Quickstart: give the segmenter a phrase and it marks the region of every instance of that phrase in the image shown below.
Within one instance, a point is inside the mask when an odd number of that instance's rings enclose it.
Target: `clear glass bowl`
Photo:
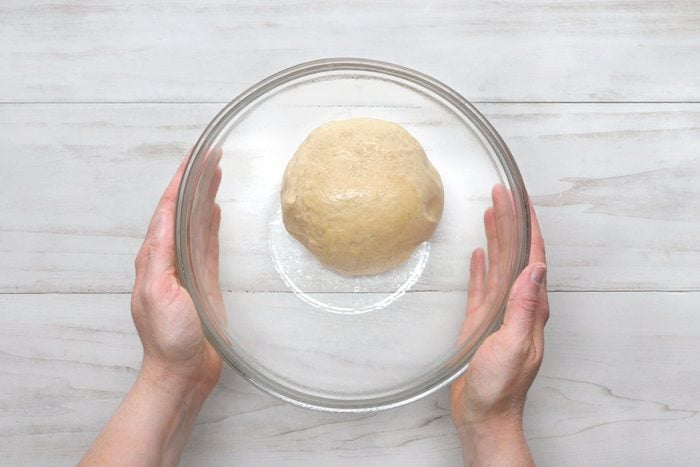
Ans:
[[[195,304],[208,339],[226,362],[246,379],[271,394],[301,406],[336,411],[372,411],[402,405],[437,390],[461,374],[481,341],[500,324],[509,286],[528,261],[530,231],[528,200],[518,169],[506,145],[488,121],[458,93],[430,77],[394,64],[358,59],[328,59],[298,65],[267,78],[238,96],[213,119],[194,147],[179,193],[176,236],[178,271]],[[402,124],[421,144],[444,181],[445,197],[444,215],[433,237],[418,248],[406,264],[381,275],[347,278],[325,269],[286,232],[281,221],[279,192],[284,169],[299,145],[313,129],[328,121],[357,117],[379,118]],[[487,248],[483,214],[491,205],[492,186],[502,184],[512,193],[512,202],[499,227],[500,249],[498,265],[491,264],[490,286],[484,304],[466,315],[470,253],[476,248]]]

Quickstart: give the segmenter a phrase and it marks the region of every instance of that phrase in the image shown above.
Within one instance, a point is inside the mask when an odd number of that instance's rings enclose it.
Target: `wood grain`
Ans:
[[[198,102],[227,101],[263,77],[300,62],[331,56],[354,56],[384,60],[415,68],[446,82],[474,101],[700,101],[700,46],[700,4],[694,1],[636,0],[561,2],[522,1],[516,2],[409,1],[397,2],[341,2],[301,1],[225,2],[216,0],[157,3],[142,0],[85,2],[5,0],[0,7],[0,83],[0,102],[114,102]]]
[[[303,61],[334,56],[355,56],[395,62],[428,73],[451,86],[478,105],[510,144],[537,207],[548,250],[552,311],[548,326],[545,362],[527,400],[526,433],[537,462],[543,466],[696,465],[699,459],[700,325],[700,187],[700,81],[700,3],[690,0],[461,2],[457,0],[386,2],[259,1],[255,2],[106,0],[88,2],[4,0],[0,7],[0,311],[0,465],[74,465],[120,402],[136,376],[142,351],[128,311],[135,256],[155,203],[182,156],[223,103],[268,74]],[[301,466],[460,466],[460,448],[449,418],[448,393],[443,390],[404,408],[370,415],[336,415],[300,409],[267,396],[228,370],[201,414],[182,465]],[[251,274],[232,284],[237,289],[276,290],[280,280],[262,265],[262,252],[240,248],[233,253],[251,265]],[[424,292],[420,298],[447,308],[457,294]],[[293,295],[263,293],[260,299],[285,304]]]
[[[525,429],[539,466],[693,465],[700,454],[696,436],[700,428],[700,406],[696,397],[700,387],[700,367],[692,363],[700,351],[700,316],[697,312],[700,293],[575,293],[551,293],[552,313],[547,330],[547,354],[542,368],[528,399]],[[129,295],[119,294],[0,295],[0,421],[0,465],[73,465],[120,402],[138,372],[141,349],[129,315]],[[338,415],[300,409],[267,396],[226,369],[222,381],[205,406],[184,456],[183,465],[299,466],[402,465],[459,466],[460,448],[450,421],[447,391],[442,391],[403,408],[369,415]],[[436,305],[442,295],[435,294]]]
[[[700,105],[694,104],[483,104],[479,106],[504,136],[521,168],[530,193],[538,209],[550,259],[550,287],[555,290],[700,290],[697,266],[700,262],[700,189],[696,182],[700,174],[697,142],[700,138]],[[219,104],[50,104],[0,105],[0,145],[7,155],[1,176],[4,194],[0,202],[0,292],[128,292],[131,288],[134,257],[157,199],[184,153],[219,108]],[[230,288],[246,290],[278,290],[281,284],[265,249],[234,244],[232,254],[249,265],[251,273],[235,279]],[[420,285],[425,289],[445,285],[429,278]],[[447,284],[453,289],[464,288],[462,283]]]

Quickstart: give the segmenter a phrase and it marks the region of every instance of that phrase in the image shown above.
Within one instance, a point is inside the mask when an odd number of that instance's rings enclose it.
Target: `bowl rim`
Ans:
[[[381,61],[357,58],[327,58],[302,63],[285,69],[262,80],[240,94],[223,108],[205,128],[192,150],[178,191],[175,226],[176,264],[178,276],[183,286],[188,290],[194,303],[207,339],[227,364],[246,380],[272,396],[302,407],[333,412],[370,412],[398,407],[418,400],[449,384],[465,372],[472,357],[483,341],[502,324],[507,297],[512,283],[528,262],[531,236],[531,223],[529,198],[521,174],[509,149],[503,139],[487,119],[468,101],[454,90],[436,79],[417,71],[401,66]],[[370,72],[402,79],[429,90],[447,101],[474,124],[493,149],[503,167],[513,195],[516,214],[515,237],[523,240],[513,259],[511,276],[498,298],[496,317],[468,351],[463,354],[456,365],[456,369],[445,375],[423,383],[417,390],[415,386],[391,394],[370,399],[333,399],[303,393],[282,384],[263,374],[234,353],[217,331],[217,325],[208,315],[194,278],[188,241],[189,229],[189,217],[193,202],[193,192],[192,174],[198,161],[204,159],[225,125],[252,102],[274,89],[295,79],[330,71],[351,71]]]

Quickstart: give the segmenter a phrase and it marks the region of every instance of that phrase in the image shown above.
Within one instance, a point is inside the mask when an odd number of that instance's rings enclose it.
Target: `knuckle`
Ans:
[[[538,351],[534,351],[536,352],[532,352],[529,356],[529,366],[536,371],[541,366],[543,359],[543,353]]]
[[[158,247],[157,239],[149,238],[147,237],[144,241],[137,255],[137,259],[140,258],[145,261],[152,257],[155,253]]]
[[[146,282],[143,286],[143,302],[147,308],[151,308],[172,302],[176,296],[179,287],[176,282],[172,281],[167,277],[163,276]]]
[[[136,321],[141,314],[144,306],[143,296],[140,291],[136,288],[132,293],[130,307],[132,318]]]
[[[531,341],[528,339],[522,339],[517,342],[514,346],[513,350],[519,358],[525,358],[531,355]]]
[[[159,294],[159,285],[157,280],[153,281],[150,281],[144,284],[143,294],[144,302],[149,305],[151,305],[156,301]]]
[[[520,354],[525,346],[527,341],[527,337],[514,332],[508,332],[503,334],[503,338],[494,339],[493,345],[495,354],[500,355],[511,355],[511,356]]]
[[[530,339],[525,338],[523,335],[519,337],[510,339],[507,343],[503,343],[503,348],[499,349],[499,353],[502,355],[509,355],[510,357],[508,360],[512,362],[517,362],[518,365],[525,361],[529,358],[531,346],[530,343]]]
[[[523,295],[515,296],[510,298],[511,305],[523,310],[530,312],[536,312],[539,302],[539,298],[537,295],[529,294],[525,294]]]
[[[137,271],[144,269],[148,261],[152,254],[152,247],[150,242],[146,241],[142,246],[136,256],[134,264]]]

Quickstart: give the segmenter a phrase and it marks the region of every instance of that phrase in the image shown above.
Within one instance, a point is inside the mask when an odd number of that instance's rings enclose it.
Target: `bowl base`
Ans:
[[[388,307],[412,287],[420,277],[428,261],[430,253],[430,245],[428,241],[422,243],[415,249],[407,260],[398,266],[382,274],[348,277],[337,273],[324,266],[299,242],[287,232],[283,222],[281,208],[276,208],[269,223],[269,248],[274,267],[286,284],[300,299],[316,308],[334,313],[359,314]],[[337,294],[352,292],[354,297],[351,304],[347,304],[347,298],[341,301],[333,299],[341,297]]]

